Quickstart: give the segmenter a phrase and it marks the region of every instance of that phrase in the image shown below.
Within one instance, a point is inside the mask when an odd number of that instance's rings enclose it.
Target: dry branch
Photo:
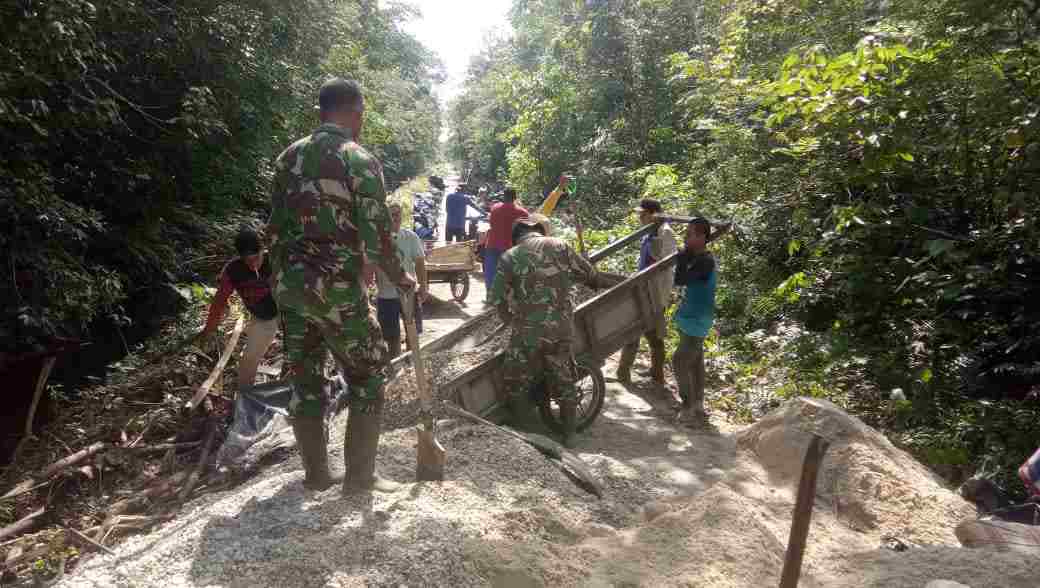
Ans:
[[[216,438],[217,428],[215,421],[211,420],[207,422],[207,431],[199,461],[189,477],[185,485],[179,493],[178,497],[179,501],[183,502],[187,499],[197,483],[202,472],[205,468],[211,450]]]
[[[109,554],[110,555],[115,555],[115,552],[102,544],[92,539],[79,531],[72,528],[66,527],[66,529],[71,535],[77,539]]]
[[[44,508],[39,509],[9,526],[0,529],[0,541],[8,537],[26,532],[34,527],[40,520],[40,519],[46,512]]]
[[[85,448],[58,461],[53,463],[43,470],[41,477],[48,478],[95,455],[99,452],[111,446],[110,444],[98,442]]]
[[[56,360],[55,355],[45,358],[38,378],[25,424],[25,430],[22,438],[17,445],[10,459],[9,463],[13,465],[16,464],[19,457],[29,439],[33,438],[33,426],[35,418],[35,414],[41,397],[47,383],[52,368]]]

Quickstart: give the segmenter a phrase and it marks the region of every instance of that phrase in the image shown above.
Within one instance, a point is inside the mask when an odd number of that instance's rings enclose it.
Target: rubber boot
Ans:
[[[573,448],[576,438],[577,404],[573,399],[569,401],[560,401],[560,413],[563,426],[564,429],[562,443],[566,448]]]
[[[349,411],[344,443],[344,456],[346,463],[346,474],[343,484],[343,493],[348,495],[373,491],[392,492],[398,490],[402,485],[379,476],[376,471],[376,457],[381,429],[381,416],[384,400],[380,398],[371,406],[372,410],[366,413],[353,407]]]
[[[330,487],[342,479],[342,475],[333,475],[329,472],[326,434],[324,426],[324,419],[317,417],[295,417],[292,424],[294,433],[304,466],[305,474],[304,485],[306,489],[321,491]]]
[[[626,383],[631,383],[631,369],[634,363],[639,346],[638,342],[628,344],[623,347],[616,372],[616,377],[619,382]]]
[[[518,394],[509,397],[508,402],[508,406],[510,410],[510,420],[509,425],[518,430],[529,431],[533,431],[537,429],[537,422],[533,413],[534,407],[529,397],[524,394]]]

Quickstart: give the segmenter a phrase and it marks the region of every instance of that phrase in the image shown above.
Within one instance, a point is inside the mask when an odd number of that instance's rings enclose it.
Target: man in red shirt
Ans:
[[[487,294],[485,302],[489,299],[499,259],[503,253],[513,245],[511,235],[514,222],[519,218],[528,216],[528,210],[516,204],[516,191],[512,188],[506,188],[503,193],[504,202],[494,205],[491,209],[489,220],[490,227],[484,251],[484,263],[483,268]]]
[[[221,272],[219,288],[211,303],[207,322],[199,337],[206,338],[214,334],[224,315],[231,292],[237,292],[251,315],[251,319],[246,330],[246,348],[239,361],[239,389],[253,386],[259,364],[278,331],[278,310],[270,289],[271,264],[263,254],[260,236],[252,229],[245,227],[240,230],[235,240],[235,246],[239,256],[228,263]]]

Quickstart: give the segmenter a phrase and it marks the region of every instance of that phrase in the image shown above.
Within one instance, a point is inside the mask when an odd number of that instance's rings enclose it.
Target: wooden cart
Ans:
[[[427,253],[425,262],[429,283],[446,283],[450,284],[452,296],[457,302],[462,302],[467,298],[470,287],[470,272],[474,271],[477,267],[474,251],[475,241],[450,244],[434,248]]]
[[[585,377],[592,393],[583,395],[579,388],[578,429],[586,428],[596,417],[602,406],[603,394],[595,388],[604,386],[601,367],[606,358],[653,328],[664,309],[660,309],[652,292],[652,281],[663,272],[670,272],[677,258],[673,254],[585,302],[575,310],[573,325],[574,331],[572,350],[579,367],[579,378]],[[446,385],[448,394],[462,407],[495,422],[501,422],[507,416],[505,403],[506,393],[502,379],[504,352],[463,373]],[[652,229],[654,225],[648,225],[590,256],[590,260],[594,263],[607,257],[640,238]]]

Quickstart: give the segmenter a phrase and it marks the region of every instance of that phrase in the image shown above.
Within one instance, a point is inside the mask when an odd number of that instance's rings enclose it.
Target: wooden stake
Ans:
[[[807,536],[810,524],[816,489],[816,484],[819,467],[829,446],[829,441],[814,433],[808,448],[803,465],[786,554],[779,588],[796,588],[798,584]]]
[[[185,404],[186,408],[194,410],[209,393],[210,389],[220,376],[238,342],[240,336],[244,326],[244,317],[240,315],[236,323],[230,338],[225,346],[222,354],[207,378],[199,388],[191,400]]]
[[[16,463],[25,445],[33,436],[33,427],[35,416],[39,401],[46,386],[52,368],[56,360],[56,356],[51,356],[44,359],[36,385],[26,421],[23,436],[16,447],[9,462],[13,468]]]

